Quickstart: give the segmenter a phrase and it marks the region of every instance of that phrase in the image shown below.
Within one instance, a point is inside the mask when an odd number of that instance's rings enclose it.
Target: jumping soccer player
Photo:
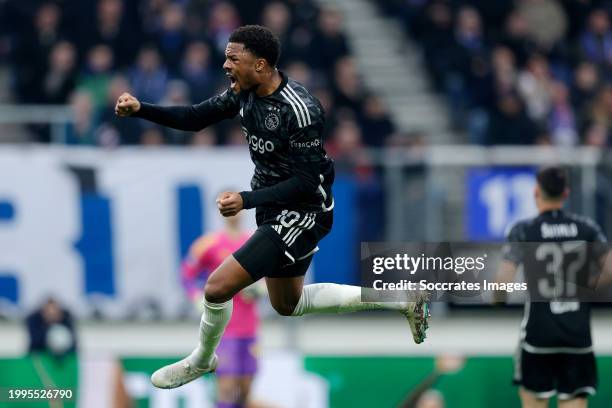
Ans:
[[[567,176],[564,170],[558,167],[549,167],[538,171],[535,198],[539,213],[537,217],[517,223],[509,232],[498,277],[498,282],[513,282],[519,265],[523,265],[525,278],[530,288],[531,299],[526,302],[524,318],[521,326],[520,341],[515,360],[514,383],[520,386],[519,393],[523,408],[544,408],[549,406],[549,399],[556,394],[560,408],[587,408],[587,395],[595,395],[597,384],[596,363],[592,348],[589,304],[572,298],[575,288],[588,286],[589,277],[588,262],[592,258],[602,265],[606,254],[605,245],[606,240],[599,226],[588,218],[566,212],[561,209],[569,194]],[[586,245],[587,242],[600,244]]]
[[[216,371],[218,376],[217,387],[217,408],[245,408],[253,379],[257,369],[257,361],[255,353],[259,320],[255,301],[258,296],[255,284],[238,293],[233,300],[233,313],[229,321],[218,348],[219,364]],[[238,249],[247,241],[250,235],[241,228],[240,221],[240,214],[232,217],[226,217],[223,229],[200,237],[191,246],[189,252],[182,264],[182,280],[189,297],[201,311],[202,297],[202,277],[204,281],[222,263],[225,258]]]
[[[223,67],[230,82],[230,89],[197,105],[176,107],[162,107],[140,102],[127,92],[118,98],[116,109],[117,115],[143,118],[162,125],[186,131],[198,131],[217,122],[240,115],[255,170],[251,183],[252,191],[220,193],[216,201],[222,216],[232,216],[244,209],[256,208],[257,230],[244,245],[230,256],[212,273],[205,286],[204,310],[201,321],[199,345],[189,356],[178,362],[160,369],[152,375],[152,383],[159,388],[175,388],[216,369],[218,363],[215,351],[232,312],[232,299],[239,291],[264,277],[272,305],[280,315],[295,316],[316,313],[337,313],[376,309],[390,309],[400,311],[408,320],[415,343],[422,343],[427,328],[428,306],[424,295],[417,294],[412,301],[391,303],[381,302],[361,302],[361,287],[327,283],[304,286],[304,276],[318,247],[318,242],[331,230],[334,204],[331,189],[334,178],[334,165],[323,149],[324,112],[319,101],[300,84],[284,75],[276,67],[280,53],[280,41],[269,29],[259,26],[243,26],[231,33],[225,52],[226,59]]]

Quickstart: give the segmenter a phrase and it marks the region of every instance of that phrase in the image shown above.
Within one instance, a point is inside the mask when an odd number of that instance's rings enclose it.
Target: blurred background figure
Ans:
[[[61,104],[66,103],[70,94],[75,86],[75,76],[77,57],[75,48],[70,42],[64,41],[56,44],[52,49],[50,53],[48,66],[49,68],[43,80],[44,97],[43,99],[44,103],[55,104]]]
[[[216,85],[218,74],[217,67],[213,67],[211,63],[212,57],[210,47],[204,42],[198,41],[190,44],[187,48],[180,67],[180,72],[189,86],[192,101],[201,101],[213,94]]]
[[[436,384],[444,375],[458,373],[464,366],[465,362],[465,358],[458,355],[447,354],[436,357],[434,371],[419,384],[413,387],[411,391],[398,408],[446,408],[445,398],[442,393],[434,388]]]
[[[81,90],[89,92],[92,97],[92,101],[97,108],[101,107],[106,101],[111,83],[114,64],[114,54],[112,49],[105,45],[97,45],[90,49],[87,56],[87,61],[77,83],[77,87]]]
[[[30,341],[28,349],[29,353],[38,352],[48,352],[57,356],[61,356],[77,351],[77,341],[73,318],[70,312],[64,308],[53,298],[48,298],[40,307],[27,317],[26,324]]]
[[[158,102],[161,100],[165,93],[169,78],[168,72],[164,64],[156,47],[151,44],[140,49],[136,63],[130,72],[129,77],[133,89],[136,94],[142,95],[143,100],[151,101],[151,103]]]
[[[68,125],[66,139],[66,143],[72,145],[98,145],[99,141],[97,135],[98,113],[96,110],[90,93],[82,91],[77,91],[70,96],[70,103],[74,113],[74,122]]]
[[[232,31],[241,25],[241,21],[236,9],[231,2],[221,1],[215,4],[210,11],[210,15],[208,25],[208,34],[214,47],[219,53],[223,54],[228,39]]]
[[[169,3],[164,10],[161,19],[161,24],[156,34],[156,42],[160,48],[160,53],[166,65],[172,69],[176,69],[181,59],[188,41],[188,37],[185,31],[185,8],[178,4]]]

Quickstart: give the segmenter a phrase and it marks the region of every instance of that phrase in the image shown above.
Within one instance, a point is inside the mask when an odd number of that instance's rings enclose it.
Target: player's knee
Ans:
[[[221,303],[226,302],[232,298],[232,294],[228,287],[222,282],[218,282],[213,280],[209,280],[206,284],[204,290],[205,299],[209,302],[214,303]]]
[[[523,408],[545,408],[549,406],[548,400],[547,398],[543,399],[539,398],[533,393],[527,390],[523,387],[519,387],[519,393]]]
[[[283,316],[292,316],[296,308],[297,304],[298,303],[288,302],[280,302],[272,305],[273,307],[277,312],[278,313]]]

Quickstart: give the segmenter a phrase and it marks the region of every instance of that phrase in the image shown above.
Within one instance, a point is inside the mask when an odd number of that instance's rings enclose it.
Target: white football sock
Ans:
[[[199,337],[199,346],[190,354],[189,358],[192,364],[198,367],[207,367],[211,363],[216,349],[224,332],[226,326],[230,319],[233,308],[233,300],[222,303],[213,303],[203,299],[204,311],[201,318]]]
[[[343,313],[367,310],[383,309],[398,310],[402,310],[408,307],[409,302],[361,302],[362,290],[368,290],[361,287],[329,283],[318,283],[304,286],[301,297],[292,315],[297,316],[313,313]]]

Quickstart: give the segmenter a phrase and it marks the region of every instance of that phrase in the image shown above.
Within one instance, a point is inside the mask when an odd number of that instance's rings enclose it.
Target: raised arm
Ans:
[[[239,97],[232,90],[227,90],[221,94],[213,97],[199,104],[188,106],[180,106],[164,107],[157,105],[141,102],[129,93],[122,94],[118,99],[115,109],[115,113],[121,117],[133,117],[142,118],[167,127],[185,131],[198,131],[206,127],[226,119],[230,119],[234,117],[238,114],[240,108]]]

